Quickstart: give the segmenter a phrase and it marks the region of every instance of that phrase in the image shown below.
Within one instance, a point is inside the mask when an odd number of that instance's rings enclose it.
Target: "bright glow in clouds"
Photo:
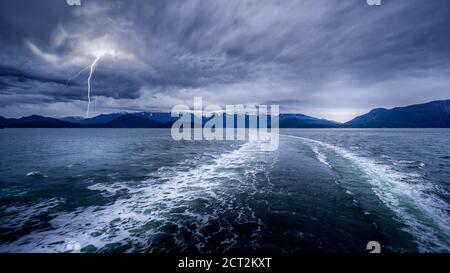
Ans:
[[[57,55],[45,52],[36,45],[30,41],[26,40],[25,43],[33,53],[45,61],[59,67],[62,67],[66,65],[77,65],[81,63],[85,63],[89,59],[95,58],[93,62],[78,72],[76,76],[69,79],[68,82],[72,79],[78,77],[81,73],[87,69],[89,69],[89,74],[87,82],[87,91],[88,103],[86,113],[86,118],[88,118],[90,113],[91,97],[91,83],[96,67],[101,59],[107,56],[111,56],[115,60],[118,56],[125,60],[132,60],[134,56],[129,54],[118,52],[112,45],[111,41],[103,38],[99,38],[89,43],[86,38],[80,42],[70,53],[67,58],[58,57]]]

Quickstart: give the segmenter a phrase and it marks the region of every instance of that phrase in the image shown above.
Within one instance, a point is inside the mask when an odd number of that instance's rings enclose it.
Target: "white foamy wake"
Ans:
[[[331,168],[331,166],[328,162],[326,155],[321,152],[317,146],[311,146],[312,150],[315,154],[317,159],[322,163],[327,166]]]
[[[243,193],[250,195],[257,193],[260,189],[254,181],[263,173],[269,165],[274,163],[273,153],[264,152],[257,148],[262,143],[250,142],[242,145],[239,149],[219,155],[209,164],[202,163],[194,168],[185,167],[189,162],[173,167],[164,167],[151,174],[153,178],[146,181],[131,183],[95,184],[88,188],[108,196],[113,196],[119,192],[127,194],[108,206],[80,208],[76,211],[57,215],[50,222],[52,229],[29,234],[11,243],[0,246],[2,252],[64,252],[66,242],[77,241],[82,247],[93,246],[101,252],[113,244],[128,245],[127,251],[160,251],[161,247],[155,239],[158,235],[165,234],[171,237],[178,248],[182,250],[193,243],[198,251],[207,252],[211,234],[203,231],[210,221],[216,221],[220,226],[216,233],[227,233],[221,245],[223,250],[229,249],[238,241],[240,234],[233,231],[233,223],[252,223],[257,226],[261,226],[261,222],[248,205],[236,204],[236,194]],[[181,238],[180,228],[188,231],[193,236],[188,240]],[[168,225],[175,226],[175,230],[169,234],[163,227]],[[221,214],[230,212],[236,216],[225,219]],[[256,228],[253,237],[257,240],[257,234],[260,228]]]
[[[406,226],[406,231],[414,236],[421,252],[450,252],[450,217],[448,212],[450,208],[448,204],[432,192],[436,189],[432,184],[424,179],[417,183],[417,174],[413,173],[411,174],[399,172],[384,164],[368,158],[360,156],[340,147],[312,139],[290,135],[283,136],[294,138],[301,140],[310,146],[313,151],[319,149],[319,147],[334,151],[336,154],[349,161],[360,170],[371,185],[374,192],[383,203],[391,209]]]

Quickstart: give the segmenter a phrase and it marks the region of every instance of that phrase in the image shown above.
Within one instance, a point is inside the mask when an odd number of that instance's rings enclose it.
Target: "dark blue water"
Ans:
[[[169,130],[159,129],[0,129],[0,252],[64,252],[67,242],[78,241],[85,252],[189,252],[216,253],[239,251],[250,252],[364,252],[368,241],[379,241],[384,252],[450,252],[450,129],[390,129],[346,130],[336,129],[282,130],[279,149],[274,152],[261,151],[259,142],[176,142],[171,139]]]

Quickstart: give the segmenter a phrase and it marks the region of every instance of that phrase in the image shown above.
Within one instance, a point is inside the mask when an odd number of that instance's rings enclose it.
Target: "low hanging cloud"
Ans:
[[[450,4],[447,0],[424,1],[383,0],[381,6],[371,7],[363,0],[338,1],[320,0],[286,1],[138,1],[102,0],[82,1],[80,6],[70,6],[64,1],[46,1],[6,0],[0,3],[0,44],[3,49],[0,53],[0,115],[13,117],[31,114],[44,114],[52,116],[83,115],[87,105],[86,84],[88,72],[86,68],[101,54],[106,54],[98,65],[92,81],[92,114],[120,111],[166,111],[178,103],[192,104],[194,96],[203,96],[206,103],[225,104],[248,103],[279,103],[283,112],[298,112],[335,120],[345,121],[374,107],[389,107],[449,98],[450,78],[449,32]]]

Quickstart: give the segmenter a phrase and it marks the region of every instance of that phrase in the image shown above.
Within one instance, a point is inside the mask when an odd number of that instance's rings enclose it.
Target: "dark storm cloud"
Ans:
[[[49,76],[34,74],[18,70],[13,68],[7,67],[2,67],[0,64],[0,79],[5,86],[9,86],[6,82],[9,80],[12,84],[11,87],[14,87],[13,83],[21,83],[31,81],[35,81],[43,83],[53,83],[63,85],[67,85],[71,86],[74,85],[73,83],[61,78],[57,78]],[[0,90],[1,92],[5,90]]]
[[[80,114],[85,111],[87,67],[100,53],[109,52],[97,65],[93,80],[93,104],[91,109],[96,113],[120,110],[167,110],[177,103],[192,103],[194,96],[203,96],[207,103],[279,103],[284,111],[299,112],[333,119],[344,120],[375,107],[388,107],[449,97],[450,47],[450,2],[445,0],[428,1],[416,0],[383,0],[381,7],[369,7],[364,0],[335,1],[327,0],[282,1],[82,1],[82,7],[69,7],[64,0],[30,1],[5,0],[0,3],[0,45],[3,49],[0,55],[0,80],[1,114],[9,116],[28,114],[41,108],[40,113],[59,115]]]

